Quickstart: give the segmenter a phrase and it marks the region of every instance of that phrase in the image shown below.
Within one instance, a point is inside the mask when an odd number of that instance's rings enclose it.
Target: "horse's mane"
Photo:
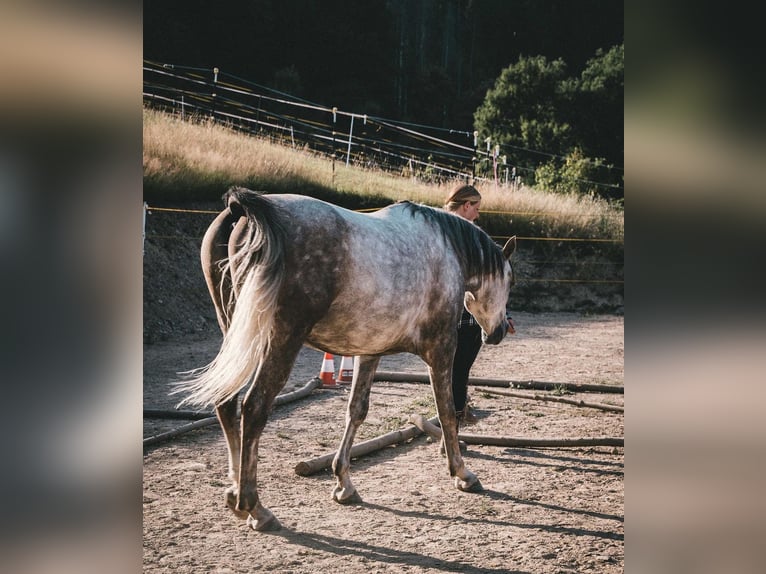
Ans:
[[[486,232],[472,223],[446,211],[407,201],[400,202],[411,215],[420,215],[427,221],[439,229],[454,249],[467,276],[494,276],[502,273],[504,264],[502,251]]]

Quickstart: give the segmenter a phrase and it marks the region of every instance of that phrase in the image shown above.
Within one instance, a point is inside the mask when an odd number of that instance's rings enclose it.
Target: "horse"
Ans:
[[[510,258],[516,247],[515,235],[501,248],[482,229],[448,212],[403,200],[370,214],[354,212],[314,198],[290,194],[268,195],[233,186],[224,195],[225,206],[206,231],[201,248],[201,260],[207,285],[224,336],[218,355],[206,366],[189,373],[176,391],[188,394],[180,403],[198,406],[213,405],[227,442],[230,486],[224,494],[227,506],[257,532],[282,528],[274,514],[259,501],[256,478],[259,439],[276,395],[284,387],[302,345],[341,356],[356,356],[345,418],[345,430],[331,468],[337,481],[331,497],[341,505],[362,502],[349,476],[350,450],[358,428],[366,418],[374,374],[382,356],[402,352],[414,353],[426,363],[441,426],[450,475],[458,489],[472,493],[483,490],[478,477],[466,468],[459,449],[457,421],[452,397],[451,376],[461,305],[465,305],[482,328],[483,342],[498,345],[508,330],[505,308],[514,278]],[[237,397],[250,382],[237,416]]]

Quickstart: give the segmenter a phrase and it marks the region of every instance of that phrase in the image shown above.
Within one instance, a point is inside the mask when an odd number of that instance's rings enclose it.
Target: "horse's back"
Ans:
[[[445,238],[423,217],[419,216],[407,202],[396,203],[370,214],[359,213],[316,199],[300,195],[285,194],[269,196],[279,208],[287,234],[293,270],[298,279],[316,281],[329,274],[336,292],[353,291],[360,295],[367,293],[389,304],[396,298],[409,305],[421,300],[434,283],[440,285],[442,289],[452,281],[459,283],[457,262],[447,246]]]
[[[229,193],[227,199],[230,209],[241,209],[255,225],[279,228],[282,274],[275,319],[285,333],[305,333],[307,344],[343,355],[374,354],[403,351],[416,352],[426,330],[449,331],[457,320],[462,292],[462,279],[460,267],[443,234],[438,230],[436,210],[405,202],[393,204],[370,214],[358,213],[315,198],[294,194],[259,194],[240,189]],[[250,260],[257,265],[258,256]]]
[[[435,316],[446,317],[443,329],[449,329],[456,321],[462,289],[459,265],[449,251],[443,238],[424,219],[416,217],[405,205],[395,204],[372,214],[357,213],[315,200],[287,197],[279,199],[281,205],[292,212],[293,247],[296,266],[291,272],[304,303],[323,316],[318,317],[307,339],[312,346],[344,355],[371,354],[405,351],[414,352],[420,343],[422,331],[434,323]],[[455,317],[442,313],[455,307]]]

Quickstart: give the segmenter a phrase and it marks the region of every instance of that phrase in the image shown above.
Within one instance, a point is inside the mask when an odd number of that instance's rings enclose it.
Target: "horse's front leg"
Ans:
[[[458,437],[458,426],[451,386],[451,378],[452,362],[451,358],[447,360],[425,360],[429,366],[429,374],[443,436],[443,440],[450,474],[455,480],[455,486],[462,491],[471,492],[481,492],[483,488],[477,476],[466,468],[459,446]]]
[[[236,507],[237,500],[240,454],[240,432],[237,414],[237,396],[216,406],[216,414],[224,434],[227,445],[229,471],[228,476],[232,484],[225,492],[225,504],[242,519],[246,519],[249,515],[244,512],[237,512]]]
[[[332,468],[337,481],[332,495],[334,500],[342,504],[358,503],[362,501],[350,479],[349,473],[351,448],[358,428],[366,418],[369,407],[369,397],[374,374],[380,360],[379,356],[358,356],[355,361],[351,392],[347,407],[345,428],[339,449],[333,461]]]
[[[257,471],[259,440],[264,429],[275,398],[285,384],[301,346],[301,340],[272,346],[242,402],[240,431],[241,441],[239,475],[235,513],[240,516],[244,513],[248,514],[248,524],[256,531],[268,531],[281,529],[281,525],[269,509],[260,503],[257,487]]]

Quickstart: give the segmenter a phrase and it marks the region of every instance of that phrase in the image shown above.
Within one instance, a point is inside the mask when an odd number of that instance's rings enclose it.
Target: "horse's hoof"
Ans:
[[[237,518],[244,520],[250,517],[249,512],[242,510],[237,510],[236,506],[237,504],[237,495],[234,489],[231,488],[226,491],[225,496],[225,503],[228,508],[234,513]]]
[[[282,528],[281,524],[273,514],[269,513],[267,517],[259,520],[254,518],[252,515],[248,515],[247,520],[247,525],[254,530],[260,532],[271,532],[280,530]]]
[[[342,489],[336,489],[333,493],[333,499],[338,503],[343,505],[356,504],[362,503],[363,501],[361,497],[355,489],[349,496],[342,497]]]
[[[483,487],[478,477],[474,476],[472,480],[464,481],[456,477],[455,480],[456,487],[460,490],[465,492],[476,493],[483,492]]]

